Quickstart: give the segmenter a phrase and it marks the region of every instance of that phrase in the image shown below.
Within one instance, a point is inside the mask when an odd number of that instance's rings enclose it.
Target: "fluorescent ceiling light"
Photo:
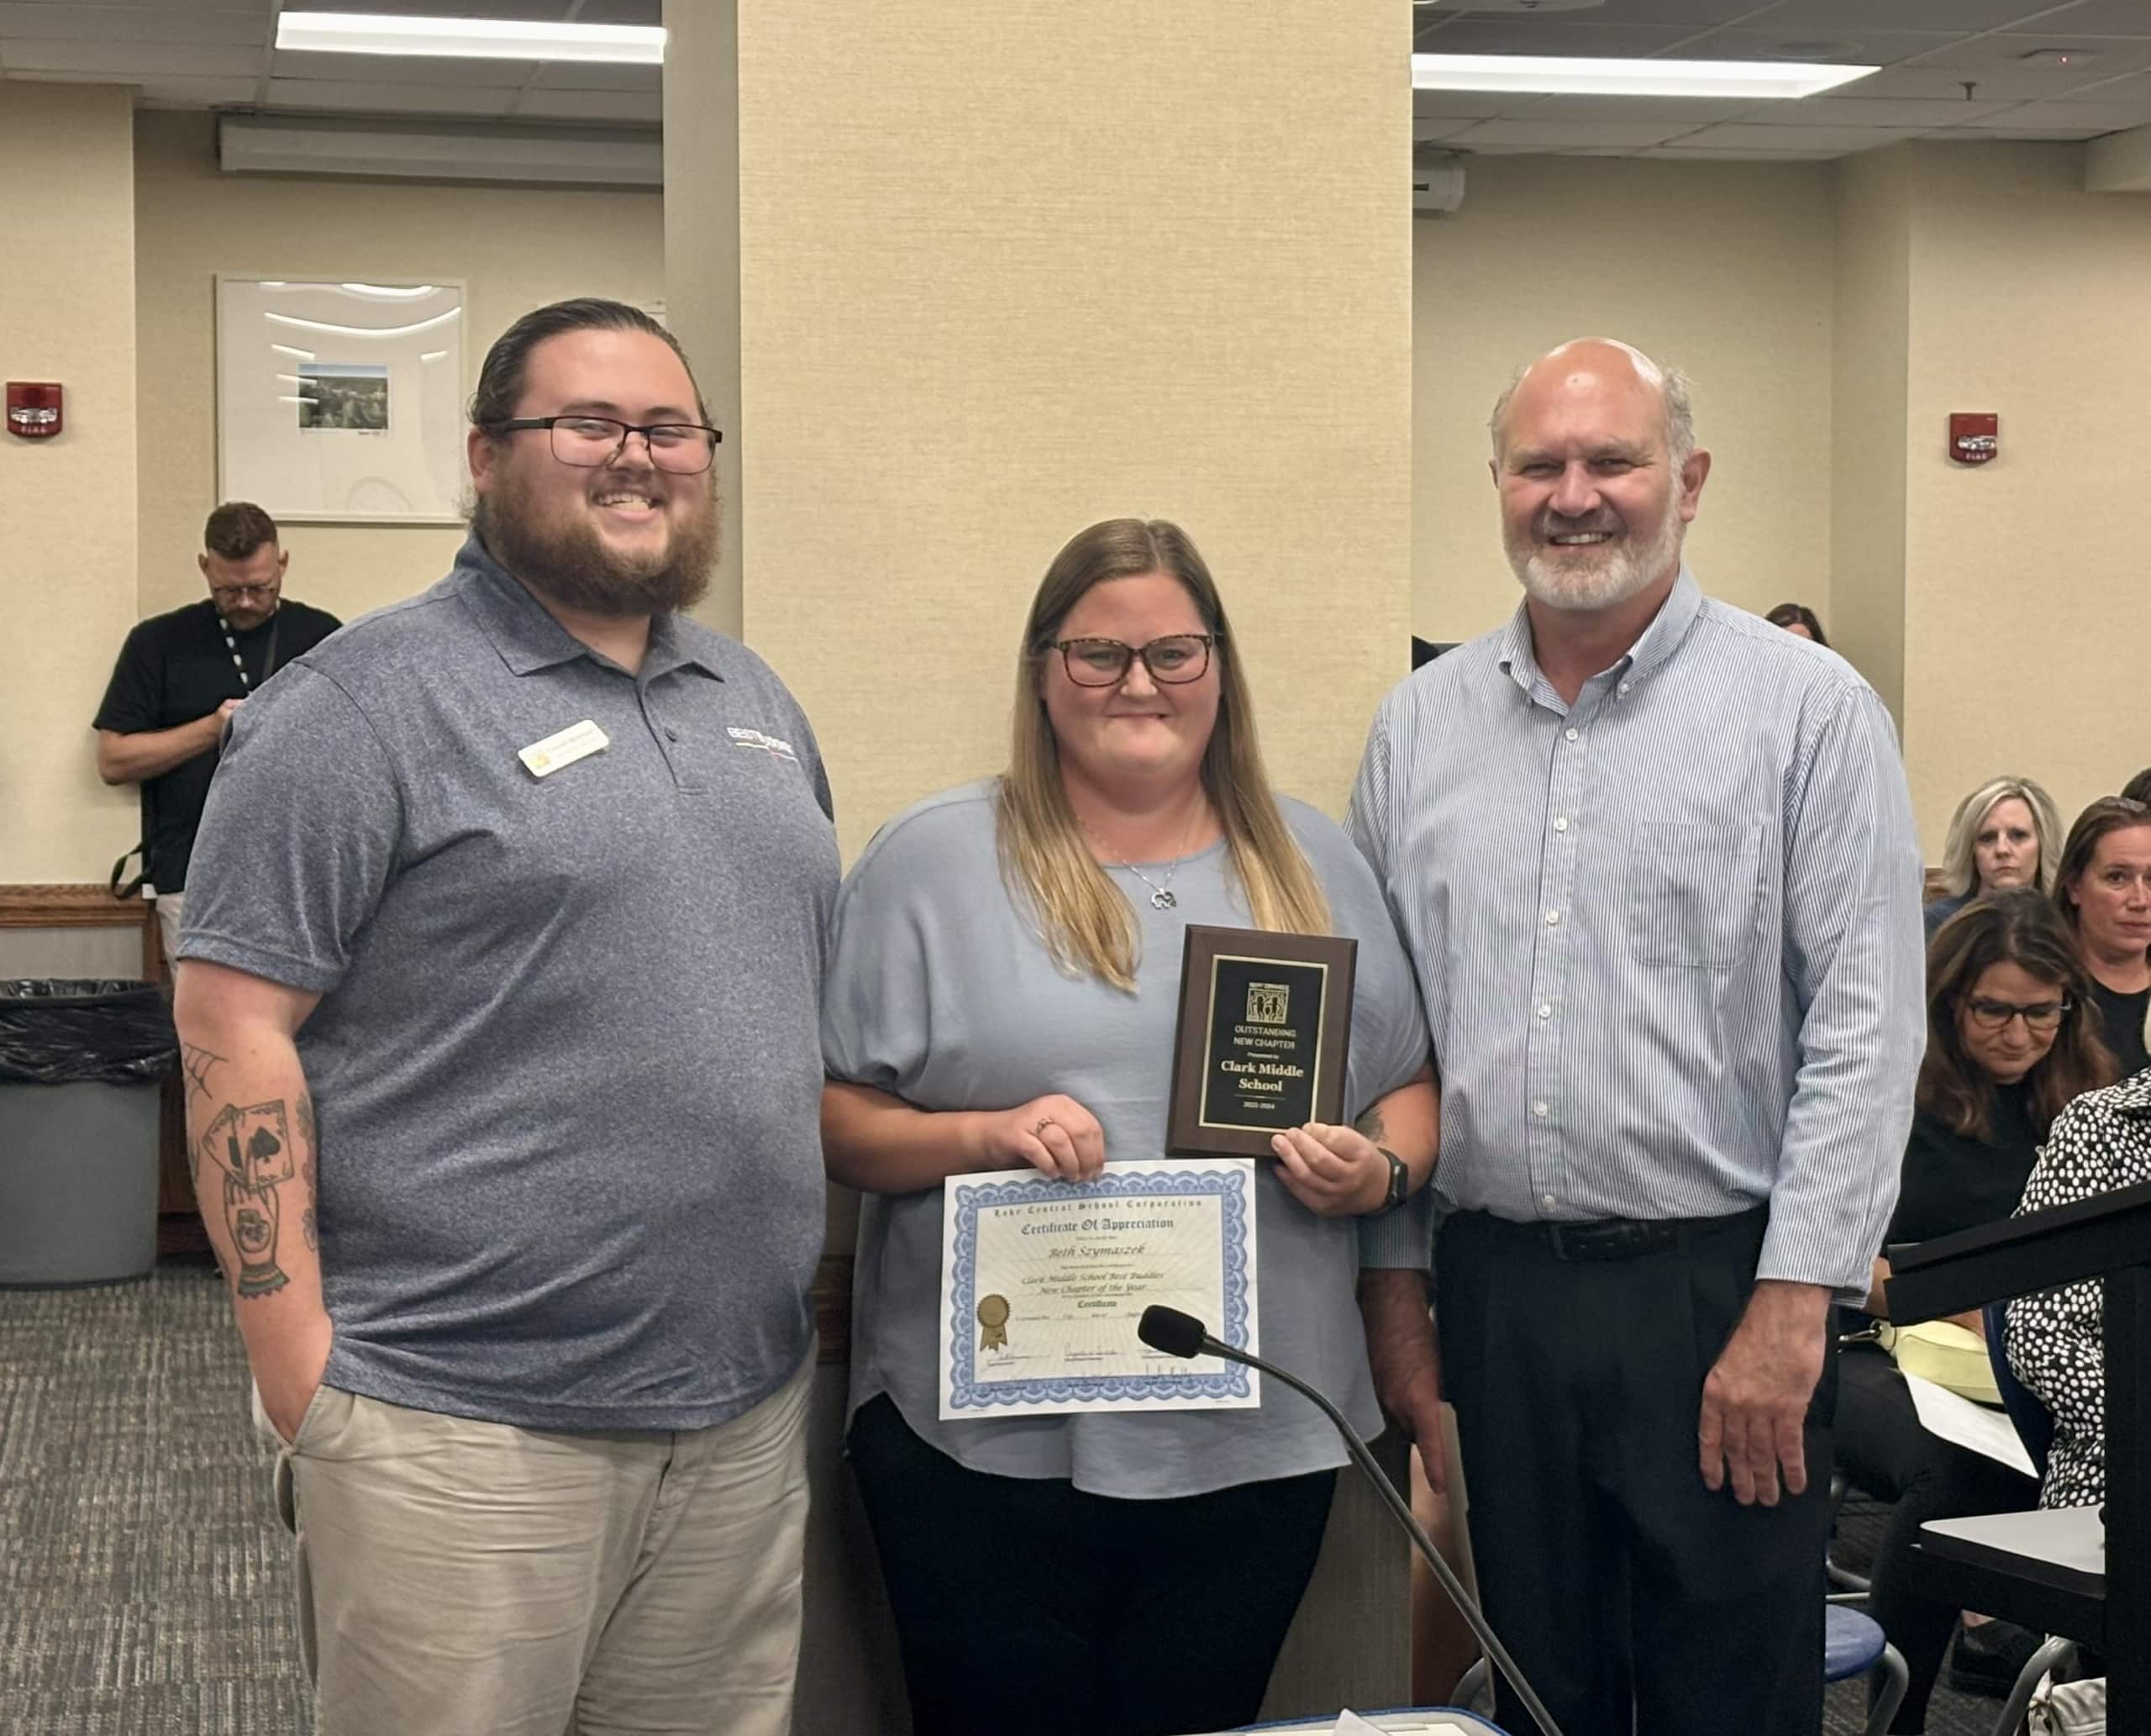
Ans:
[[[276,47],[281,50],[318,52],[661,65],[666,34],[661,27],[323,12],[284,12],[279,16]]]
[[[1798,98],[1828,90],[1876,72],[1877,66],[1825,64],[1414,53],[1412,57],[1413,88],[1423,90],[1766,99]]]

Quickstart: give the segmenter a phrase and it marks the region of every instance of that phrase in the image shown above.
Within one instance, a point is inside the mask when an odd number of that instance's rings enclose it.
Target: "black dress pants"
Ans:
[[[2038,1481],[1927,1433],[1920,1423],[1908,1390],[1893,1360],[1879,1346],[1862,1344],[1848,1349],[1841,1357],[1837,1434],[1839,1465],[1857,1487],[1894,1504],[1872,1567],[1868,1610],[1906,1660],[1908,1691],[1891,1726],[1893,1733],[1923,1732],[1927,1703],[1956,1625],[1957,1607],[1918,1595],[1910,1582],[1911,1551],[1922,1525],[1932,1520],[2032,1510],[2038,1505]]]
[[[1566,1736],[1811,1736],[1820,1729],[1834,1356],[1827,1359],[1805,1428],[1807,1492],[1770,1507],[1739,1506],[1729,1487],[1710,1492],[1698,1471],[1697,1428],[1703,1381],[1738,1322],[1752,1288],[1765,1221],[1760,1211],[1696,1228],[1677,1246],[1617,1259],[1564,1260],[1534,1228],[1462,1213],[1444,1224],[1435,1262],[1444,1387],[1458,1416],[1473,1551],[1487,1615]],[[1519,1736],[1538,1728],[1502,1683],[1498,1723]]]
[[[1068,1480],[1007,1478],[969,1470],[918,1437],[886,1395],[855,1414],[847,1443],[878,1548],[901,1649],[916,1736],[1149,1736],[1227,1728],[1255,1720],[1278,1653],[1316,1564],[1336,1483],[1334,1470],[1230,1487],[1204,1495],[1154,1500],[1114,1499],[1077,1491]]]

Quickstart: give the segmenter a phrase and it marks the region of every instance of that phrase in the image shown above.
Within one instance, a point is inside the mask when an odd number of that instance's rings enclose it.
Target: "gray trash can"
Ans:
[[[104,1283],[144,1276],[154,1266],[156,1245],[160,1081],[175,1070],[177,1044],[168,1007],[159,988],[139,981],[46,980],[0,981],[0,1287]]]

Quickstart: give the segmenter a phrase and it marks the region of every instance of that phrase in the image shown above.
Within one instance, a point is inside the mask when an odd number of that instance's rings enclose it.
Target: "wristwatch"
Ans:
[[[1376,1146],[1377,1149],[1388,1162],[1390,1173],[1388,1187],[1382,1202],[1370,1216],[1393,1212],[1405,1202],[1411,1188],[1410,1171],[1405,1163],[1393,1152],[1384,1147]]]

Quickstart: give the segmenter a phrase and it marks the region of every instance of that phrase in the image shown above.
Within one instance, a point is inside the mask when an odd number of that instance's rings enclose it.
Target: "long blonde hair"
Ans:
[[[1202,559],[1182,530],[1167,521],[1120,518],[1095,523],[1070,539],[1047,569],[1028,613],[1018,664],[1010,763],[997,793],[997,840],[1002,876],[1018,907],[1028,907],[1057,965],[1072,975],[1089,974],[1132,993],[1139,951],[1139,928],[1129,901],[1097,860],[1069,802],[1060,773],[1057,742],[1044,708],[1044,679],[1053,639],[1082,595],[1104,581],[1159,573],[1172,577],[1187,591],[1207,632],[1216,635],[1221,691],[1215,724],[1200,767],[1200,780],[1220,826],[1254,925],[1265,929],[1326,934],[1332,918],[1311,863],[1286,823],[1262,767],[1248,688],[1217,588]]]
[[[2054,800],[2039,784],[2025,778],[2003,775],[1990,779],[1970,792],[1957,808],[1946,834],[1942,871],[1946,896],[1964,897],[1980,892],[1975,851],[1977,834],[1994,808],[2004,800],[2022,800],[2033,815],[2038,850],[2035,888],[2049,895],[2054,892],[2063,847],[2064,832]]]

